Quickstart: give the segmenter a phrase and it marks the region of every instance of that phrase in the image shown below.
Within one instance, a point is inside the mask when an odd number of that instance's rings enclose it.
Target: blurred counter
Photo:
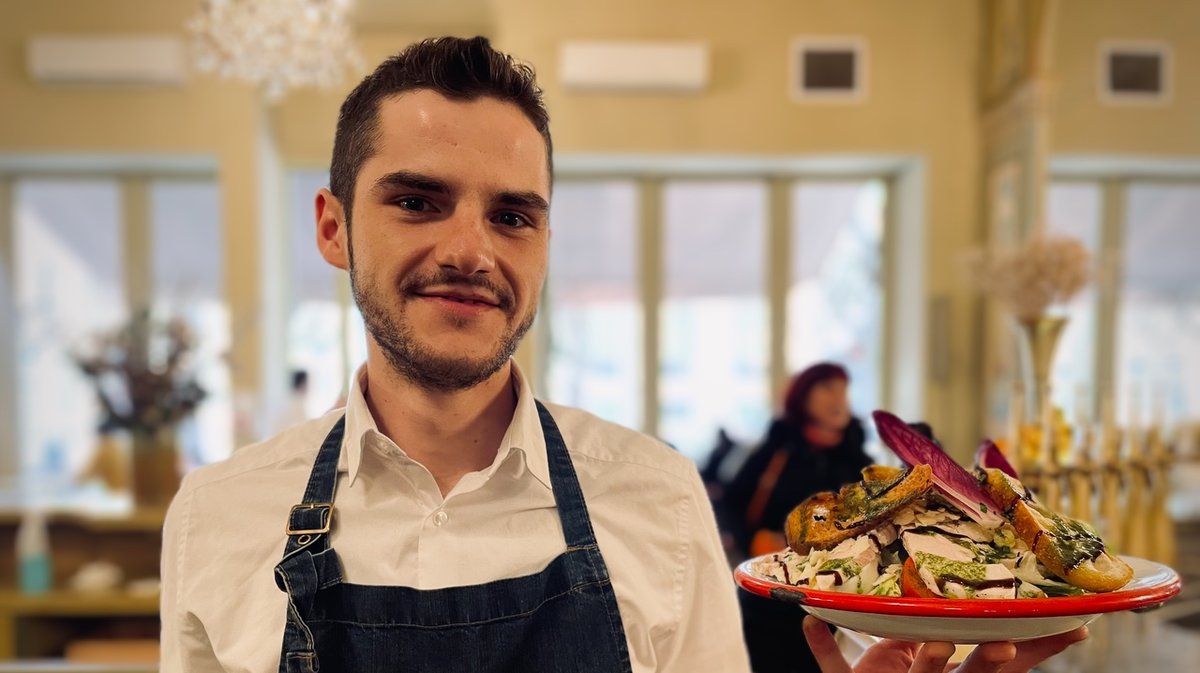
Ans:
[[[159,632],[157,584],[163,510],[96,513],[75,508],[51,509],[46,513],[51,560],[51,592],[29,595],[18,591],[15,545],[17,530],[25,513],[21,509],[0,507],[0,544],[5,551],[0,553],[0,667],[0,672],[20,670],[118,670],[110,669],[45,668],[53,663],[18,664],[24,668],[11,668],[11,660],[63,659],[74,642],[154,642]],[[83,592],[70,589],[81,568],[97,562],[107,565],[113,586],[108,590]],[[141,587],[131,592],[128,587]]]

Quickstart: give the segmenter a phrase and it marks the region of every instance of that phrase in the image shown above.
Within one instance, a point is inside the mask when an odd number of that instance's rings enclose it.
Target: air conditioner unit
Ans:
[[[186,77],[185,49],[181,38],[173,35],[45,35],[32,37],[27,44],[27,67],[31,78],[37,83],[57,85],[122,86],[136,85],[147,86],[180,85]]]
[[[689,92],[703,90],[709,79],[709,55],[707,46],[699,42],[585,41],[573,41],[562,44],[560,55],[560,71],[563,84],[566,88],[592,90],[678,91]]]

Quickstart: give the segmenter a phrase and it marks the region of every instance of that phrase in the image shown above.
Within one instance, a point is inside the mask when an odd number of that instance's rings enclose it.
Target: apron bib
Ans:
[[[540,573],[478,585],[429,590],[388,586],[358,585],[343,582],[341,565],[329,542],[338,459],[344,431],[344,418],[337,422],[324,441],[316,459],[302,502],[292,508],[287,525],[288,540],[282,561],[274,568],[277,585],[289,596],[279,673],[426,671],[442,673],[632,673],[624,629],[608,572],[594,535],[583,495],[561,434],[546,407],[536,403],[546,443],[550,478],[567,548]]]

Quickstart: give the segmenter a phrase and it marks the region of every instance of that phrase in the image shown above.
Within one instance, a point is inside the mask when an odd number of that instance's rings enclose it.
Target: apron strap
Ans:
[[[287,536],[283,559],[274,568],[275,583],[288,597],[287,616],[285,624],[280,672],[311,670],[315,657],[314,637],[303,619],[309,613],[318,590],[341,581],[343,576],[340,561],[328,543],[333,517],[333,500],[337,476],[337,466],[344,434],[345,420],[344,415],[334,425],[320,447],[301,503],[292,507],[285,528]]]
[[[597,545],[586,504],[575,470],[564,441],[558,427],[547,408],[539,401],[535,401],[545,440],[551,486],[560,517],[565,540],[568,550],[579,548],[593,547]]]
[[[314,553],[319,553],[330,548],[329,537],[334,515],[333,503],[337,477],[337,469],[345,428],[344,414],[335,424],[325,438],[318,453],[301,503],[292,507],[285,528],[287,539],[284,555],[285,559],[301,549],[310,549]]]

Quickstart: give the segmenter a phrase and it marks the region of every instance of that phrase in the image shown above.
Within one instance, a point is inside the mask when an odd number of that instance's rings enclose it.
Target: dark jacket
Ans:
[[[853,417],[839,445],[827,448],[814,449],[800,428],[785,420],[774,421],[760,447],[748,458],[726,491],[723,502],[735,542],[743,555],[747,555],[750,541],[757,530],[764,528],[780,532],[789,512],[809,496],[821,491],[835,491],[844,484],[859,481],[861,469],[874,461],[864,452],[865,434],[861,422]],[[761,520],[756,525],[746,521],[746,511],[772,458],[780,448],[787,451],[788,458],[762,512]]]
[[[865,434],[860,422],[853,418],[838,446],[815,449],[803,434],[803,429],[784,420],[774,421],[760,446],[746,461],[726,492],[722,505],[727,508],[726,518],[739,551],[743,557],[748,555],[750,541],[756,531],[763,528],[780,531],[789,512],[806,498],[820,491],[835,491],[846,483],[859,481],[861,469],[872,462],[863,449]],[[743,632],[753,669],[759,673],[819,673],[819,667],[801,635],[804,611],[795,605],[761,597],[741,590],[739,598],[743,621]],[[746,512],[772,459],[781,448],[787,452],[787,460],[765,505],[760,522],[746,522]]]

